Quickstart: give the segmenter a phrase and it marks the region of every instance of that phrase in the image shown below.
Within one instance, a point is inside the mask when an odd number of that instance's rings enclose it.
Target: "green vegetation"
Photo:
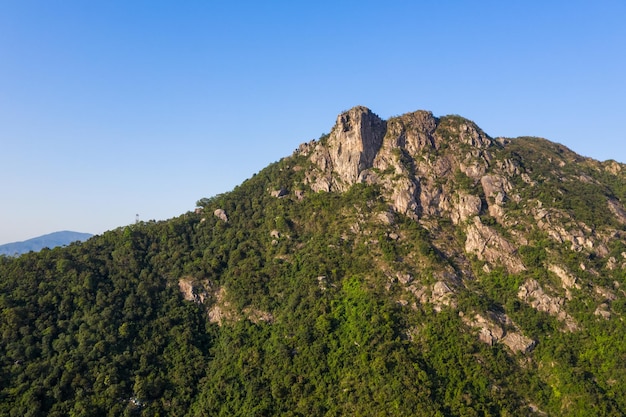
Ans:
[[[140,223],[97,236],[84,243],[10,258],[0,256],[0,416],[239,416],[262,415],[309,416],[373,415],[484,416],[527,416],[534,408],[548,415],[615,416],[626,414],[626,324],[626,296],[616,289],[626,285],[624,269],[604,269],[605,262],[583,251],[575,252],[539,229],[524,230],[527,241],[517,252],[527,270],[512,275],[503,267],[490,268],[477,258],[463,259],[458,255],[466,243],[464,231],[444,218],[428,225],[391,211],[378,185],[356,184],[344,193],[314,193],[303,183],[309,161],[301,155],[275,162],[229,193],[198,200],[201,210],[168,221]],[[518,188],[524,199],[507,213],[523,218],[526,200],[534,198],[598,229],[619,224],[607,214],[606,197],[624,198],[616,174],[595,174],[592,165],[581,168],[594,182],[573,181],[582,174],[567,164],[555,178],[554,162],[545,162],[546,154],[570,162],[574,156],[539,139],[527,139],[499,149],[499,158],[514,158],[538,185]],[[554,296],[565,299],[565,292],[548,266],[556,262],[570,270],[582,285],[571,287],[566,309],[580,329],[567,332],[557,316],[535,309],[518,297],[519,286],[532,277]],[[466,320],[474,315],[506,314],[512,322],[502,325],[506,331],[517,331],[539,342],[531,353],[514,352],[502,343],[484,344]],[[455,303],[440,305],[427,300],[435,283],[454,270],[462,279],[448,281]],[[456,169],[442,185],[482,196],[480,184]],[[205,303],[185,300],[179,288],[180,280],[193,284]],[[509,239],[514,233],[483,211],[482,222]],[[626,244],[617,238],[609,244],[607,257],[620,258]],[[600,318],[594,312],[600,302],[610,303],[611,319]],[[603,300],[595,288],[600,285],[613,289],[614,299]],[[443,118],[451,133],[463,118]],[[220,322],[207,312],[216,306],[223,310]],[[279,199],[270,193],[283,187],[291,192]],[[228,215],[227,223],[212,214],[218,207]],[[292,190],[304,190],[305,198],[299,199]],[[383,222],[379,215],[387,213],[392,217]]]
[[[531,137],[514,139],[505,149],[503,156],[519,161],[527,166],[531,179],[537,183],[532,187],[524,187],[522,195],[523,200],[538,199],[546,206],[563,210],[577,219],[593,227],[605,225],[617,226],[615,219],[607,209],[607,200],[617,196],[624,197],[623,182],[603,172],[598,172],[597,168],[593,163],[582,158],[563,146],[543,139]]]

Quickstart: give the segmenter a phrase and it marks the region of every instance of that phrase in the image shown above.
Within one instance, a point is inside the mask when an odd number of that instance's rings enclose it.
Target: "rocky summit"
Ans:
[[[411,218],[428,228],[444,219],[449,220],[466,234],[465,248],[458,253],[472,254],[494,266],[503,266],[510,272],[520,272],[527,269],[516,254],[519,247],[529,245],[528,232],[545,233],[558,243],[569,242],[573,251],[585,249],[595,256],[606,257],[610,241],[620,237],[626,211],[610,186],[624,178],[623,166],[613,161],[602,163],[578,156],[563,146],[537,138],[491,138],[472,122],[457,116],[435,118],[430,112],[418,111],[384,121],[366,108],[359,106],[341,114],[328,137],[302,145],[297,152],[307,156],[314,165],[308,170],[304,183],[314,191],[341,192],[358,183],[378,185],[384,198],[394,212]],[[564,200],[581,200],[575,187],[582,182],[581,190],[591,187],[598,198],[588,209],[609,213],[601,230],[576,218],[575,207],[563,207]],[[482,222],[485,218],[492,223],[507,231],[502,233]],[[545,193],[555,187],[557,194],[545,201]],[[603,183],[598,177],[606,178],[610,176],[610,184]],[[542,171],[546,163],[551,165],[549,170]]]
[[[384,120],[360,105],[340,114],[329,133],[299,146],[293,154],[273,163],[228,193],[198,200],[196,210],[163,222],[141,222],[96,236],[84,243],[10,258],[0,256],[0,359],[0,415],[168,415],[185,416],[240,415],[337,416],[341,415],[448,416],[617,416],[626,414],[626,208],[626,166],[615,161],[598,161],[581,156],[561,145],[536,137],[505,138],[489,136],[473,122],[459,116],[436,117],[429,111],[417,111]]]

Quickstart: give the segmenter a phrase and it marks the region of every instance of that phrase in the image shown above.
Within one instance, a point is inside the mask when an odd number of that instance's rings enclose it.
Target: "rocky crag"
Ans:
[[[524,277],[533,275],[527,269],[536,269],[537,265],[525,265],[519,250],[535,247],[541,252],[549,251],[540,240],[544,237],[559,245],[563,245],[607,271],[625,265],[626,253],[610,255],[609,247],[617,239],[623,239],[626,211],[618,198],[594,177],[609,176],[615,181],[624,178],[624,166],[613,161],[603,163],[579,156],[563,146],[537,138],[491,138],[474,123],[459,116],[434,117],[429,111],[418,111],[383,120],[366,107],[358,106],[340,114],[329,136],[301,145],[295,154],[307,157],[311,163],[304,181],[314,192],[344,192],[354,185],[361,183],[378,185],[391,211],[415,220],[430,232],[433,243],[447,258],[458,263],[451,273],[439,273],[445,279],[419,292],[422,301],[441,302],[443,294],[452,294],[481,275],[499,269]],[[576,331],[577,323],[565,310],[572,291],[581,291],[581,280],[556,263],[540,267],[560,282],[543,289],[536,280],[529,278],[518,286],[518,299],[536,309],[557,317],[565,331]],[[544,182],[593,185],[599,198],[590,208],[606,212],[605,224],[592,225],[578,218],[573,208],[554,203],[569,190],[557,189],[557,196],[548,194]],[[509,318],[493,320],[480,316],[466,322],[481,329],[480,338],[489,343],[504,339],[503,322],[510,322]],[[597,287],[593,278],[603,271],[591,270],[582,262],[576,268],[589,279],[583,285]],[[505,343],[517,351],[528,351],[536,342],[526,338],[518,344]],[[597,315],[608,318],[607,297],[595,297],[598,305]],[[524,158],[524,149],[530,157],[544,158],[549,167],[545,169]],[[480,272],[458,266],[476,264],[482,264]],[[464,236],[461,242],[448,238],[453,234]],[[415,293],[415,284],[405,286]],[[441,227],[449,222],[454,228]]]

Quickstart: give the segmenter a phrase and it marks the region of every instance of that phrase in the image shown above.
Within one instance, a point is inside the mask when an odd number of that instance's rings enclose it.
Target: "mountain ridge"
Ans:
[[[51,248],[58,246],[66,245],[78,241],[83,241],[93,236],[92,234],[65,230],[50,233],[25,240],[24,241],[12,242],[0,245],[0,255],[6,255],[10,256],[19,255],[32,251],[38,251],[46,247]]]
[[[84,243],[0,261],[0,307],[6,320],[1,322],[0,412],[18,415],[119,415],[124,414],[205,415],[432,415],[436,416],[495,415],[623,415],[626,411],[626,326],[623,319],[626,314],[626,167],[613,161],[599,162],[576,154],[563,146],[538,138],[491,138],[474,123],[459,116],[434,117],[429,111],[418,111],[383,120],[361,105],[340,114],[330,134],[299,146],[296,151],[260,171],[228,193],[198,200],[199,209],[166,221],[134,224],[98,235]]]

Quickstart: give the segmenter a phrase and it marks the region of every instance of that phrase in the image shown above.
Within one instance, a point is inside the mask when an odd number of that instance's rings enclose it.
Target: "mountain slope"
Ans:
[[[436,117],[421,110],[384,121],[362,106],[341,114],[330,134],[301,146],[293,155],[267,167],[229,193],[200,200],[201,209],[164,222],[140,223],[103,234],[81,244],[0,260],[1,354],[1,413],[11,415],[121,415],[363,415],[622,415],[626,412],[625,329],[624,325],[626,270],[624,165],[583,158],[560,145],[538,138],[491,138],[472,122],[457,116]]]
[[[18,255],[32,251],[38,251],[44,248],[52,248],[69,244],[78,241],[83,241],[93,236],[92,234],[68,231],[60,231],[40,236],[21,242],[14,242],[0,245],[0,255],[6,255],[11,256]]]

